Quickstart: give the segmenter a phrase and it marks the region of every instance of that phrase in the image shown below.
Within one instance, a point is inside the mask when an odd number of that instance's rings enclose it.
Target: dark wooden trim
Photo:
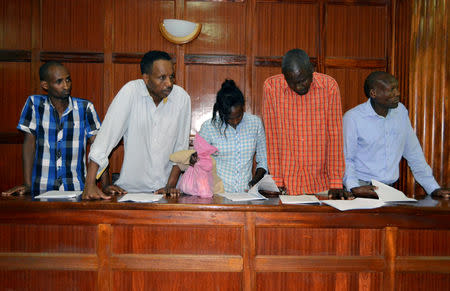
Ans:
[[[283,4],[287,3],[294,4],[316,4],[317,2],[317,0],[256,0],[256,3],[272,3]]]
[[[112,59],[113,63],[132,64],[136,63],[140,63],[141,60],[144,55],[144,53],[112,53]]]
[[[256,56],[254,59],[254,64],[255,66],[268,67],[280,67],[281,65],[282,60],[282,56],[268,57],[262,57]]]
[[[27,50],[0,50],[0,61],[3,62],[31,62],[31,51]]]
[[[337,5],[356,6],[384,6],[389,5],[388,0],[328,0],[327,4]]]
[[[348,68],[358,68],[381,69],[385,69],[387,64],[387,63],[386,59],[359,59],[341,58],[327,57],[325,60],[325,66],[329,68],[331,67],[335,67],[339,68],[341,67]]]
[[[254,61],[254,65],[258,67],[281,67],[282,60],[283,56],[256,56]],[[310,57],[310,60],[313,65],[317,68],[318,61],[318,57]]]
[[[22,144],[23,142],[23,134],[20,132],[1,132],[0,135],[0,144]]]
[[[113,63],[126,64],[139,64],[145,53],[112,53],[112,59]],[[171,56],[173,63],[176,63],[176,55],[172,54],[168,54]]]
[[[185,64],[199,64],[204,65],[202,64],[213,65],[245,65],[247,61],[247,59],[245,55],[185,55]]]
[[[192,1],[199,2],[217,2],[234,3],[241,3],[246,1],[244,0],[186,0],[186,2],[194,2]]]
[[[58,61],[66,63],[70,62],[77,63],[103,63],[104,59],[103,53],[93,52],[51,52],[45,51],[40,53],[40,60],[45,62],[53,60],[54,61]]]

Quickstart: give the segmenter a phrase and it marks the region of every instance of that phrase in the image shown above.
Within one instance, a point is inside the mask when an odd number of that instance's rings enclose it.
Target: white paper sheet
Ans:
[[[75,198],[82,194],[82,191],[62,191],[52,190],[54,191],[49,191],[34,197],[35,198],[39,199],[58,198]]]
[[[226,198],[233,201],[244,201],[261,200],[265,200],[269,199],[267,198],[262,195],[258,193],[255,193],[243,192],[241,193],[220,193],[216,194]]]
[[[342,211],[360,209],[372,209],[381,207],[387,204],[385,204],[385,203],[380,200],[376,199],[362,198],[355,198],[357,199],[349,200],[322,200],[321,202],[328,205],[338,209]]]
[[[417,202],[417,200],[412,198],[407,197],[404,193],[396,189],[378,181],[372,179],[372,185],[378,187],[376,188],[378,189],[374,190],[377,194],[380,200],[384,202]]]
[[[128,193],[118,200],[118,202],[125,202],[129,201],[130,202],[136,202],[147,203],[159,201],[164,195],[162,194],[141,193]]]
[[[271,175],[265,175],[263,178],[250,189],[249,189],[248,193],[259,194],[258,190],[262,190],[274,192],[279,192],[279,190]]]
[[[283,204],[320,204],[320,200],[314,195],[279,195],[279,197]]]

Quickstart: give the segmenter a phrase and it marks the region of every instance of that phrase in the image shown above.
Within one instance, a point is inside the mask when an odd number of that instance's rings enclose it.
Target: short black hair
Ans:
[[[374,71],[369,74],[365,80],[364,85],[364,92],[367,98],[370,98],[370,90],[374,89],[377,84],[381,81],[387,78],[394,78],[392,75],[386,72],[382,71]]]
[[[289,72],[294,72],[298,70],[302,70],[311,75],[314,71],[314,68],[307,53],[303,50],[299,49],[292,49],[287,52],[283,57],[282,62],[282,73],[285,74]]]
[[[213,112],[212,121],[214,126],[220,130],[220,129],[225,122],[226,129],[229,116],[231,112],[231,108],[237,106],[245,106],[245,101],[244,96],[241,90],[235,84],[234,80],[226,79],[222,84],[221,88],[218,92],[216,97],[216,101],[213,108]],[[218,116],[219,119],[217,119],[217,114]]]
[[[168,53],[162,51],[154,50],[146,53],[141,60],[140,65],[142,75],[143,74],[151,74],[151,70],[154,62],[158,60],[166,60],[171,61],[172,59]]]
[[[51,67],[55,66],[64,67],[60,62],[54,61],[49,61],[45,63],[39,68],[39,73],[40,81],[48,81],[49,77],[49,76],[48,72]]]

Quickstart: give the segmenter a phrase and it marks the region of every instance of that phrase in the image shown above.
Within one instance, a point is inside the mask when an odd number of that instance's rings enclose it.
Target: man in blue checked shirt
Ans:
[[[39,73],[42,89],[46,91],[48,95],[35,95],[29,96],[23,109],[17,129],[24,132],[23,153],[23,174],[24,184],[12,188],[2,193],[2,195],[10,195],[16,193],[20,195],[30,193],[34,196],[47,191],[54,190],[69,191],[80,190],[84,188],[86,168],[85,158],[87,142],[92,143],[100,126],[100,121],[92,103],[87,100],[71,97],[72,81],[69,71],[61,63],[50,61],[40,67]],[[102,184],[106,185],[109,174],[105,174],[102,179]]]

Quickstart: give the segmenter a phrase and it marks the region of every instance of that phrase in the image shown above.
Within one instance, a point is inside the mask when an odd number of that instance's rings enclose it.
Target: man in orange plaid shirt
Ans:
[[[342,116],[340,93],[337,82],[329,76],[315,72],[306,51],[294,49],[286,53],[282,61],[282,73],[268,78],[264,84],[263,107],[263,118],[266,130],[267,142],[268,168],[279,188],[285,188],[288,194],[293,195],[318,193],[328,190],[331,197],[343,197],[345,193],[342,186],[344,171]]]

